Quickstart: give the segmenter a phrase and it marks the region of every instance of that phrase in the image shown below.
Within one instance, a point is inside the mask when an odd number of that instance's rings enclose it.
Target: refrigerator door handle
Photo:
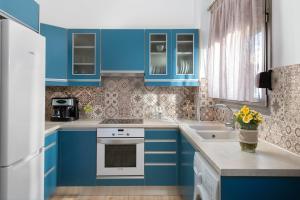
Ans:
[[[32,154],[26,157],[15,162],[10,165],[6,166],[1,166],[0,168],[6,168],[10,167],[12,167],[10,168],[15,167],[21,163],[26,162],[36,157],[44,151],[44,147],[41,148]]]

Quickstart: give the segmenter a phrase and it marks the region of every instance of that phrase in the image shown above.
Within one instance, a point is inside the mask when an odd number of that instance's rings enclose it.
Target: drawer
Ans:
[[[145,145],[145,151],[176,151],[177,149],[177,143],[175,142],[147,142],[146,140]]]
[[[56,189],[57,181],[57,175],[56,168],[54,168],[47,174],[45,174],[44,185],[44,199],[47,200],[53,195]]]
[[[175,139],[177,140],[178,135],[178,131],[176,130],[146,130],[145,133],[145,139]]]
[[[177,167],[175,166],[145,166],[145,185],[152,186],[173,186],[177,185]]]
[[[52,143],[57,141],[57,132],[52,132],[54,133],[50,133],[45,139],[45,147],[46,147]]]
[[[45,157],[44,172],[47,173],[51,168],[56,167],[57,163],[57,148],[58,146],[56,142],[55,141],[49,145],[45,148]]]
[[[173,154],[147,154],[146,152],[145,157],[145,163],[177,163],[177,156],[176,152]]]

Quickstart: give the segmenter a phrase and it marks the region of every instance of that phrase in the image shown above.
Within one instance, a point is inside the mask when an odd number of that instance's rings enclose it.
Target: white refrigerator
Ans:
[[[44,152],[43,148],[44,144],[45,94],[45,39],[37,33],[13,21],[5,19],[0,21],[0,121],[0,200],[42,200],[44,193]]]

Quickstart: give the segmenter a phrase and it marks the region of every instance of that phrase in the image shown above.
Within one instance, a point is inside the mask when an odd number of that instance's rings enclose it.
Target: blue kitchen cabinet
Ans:
[[[59,132],[59,145],[58,176],[58,186],[91,186],[95,185],[96,177],[96,154],[97,150],[96,145],[96,130],[63,130]]]
[[[100,30],[96,29],[69,29],[68,32],[68,84],[71,86],[100,86],[101,82],[100,69]]]
[[[28,27],[38,32],[39,30],[39,4],[34,0],[1,0],[0,3],[0,12],[9,18],[11,17],[22,23]]]
[[[298,199],[300,188],[300,177],[221,177],[221,199],[224,200],[241,200],[239,199],[248,200],[258,199],[265,200],[270,200],[268,199],[277,200],[293,200]]]
[[[145,185],[152,186],[176,186],[178,183],[178,153],[177,149],[178,143],[177,143],[179,135],[178,130],[174,129],[153,129],[145,131]]]
[[[177,169],[176,165],[172,166],[172,165],[165,164],[167,165],[161,165],[163,166],[157,165],[149,166],[145,166],[145,185],[148,186],[177,186]]]
[[[57,181],[57,166],[58,146],[58,137],[57,132],[53,132],[46,137],[45,142],[45,152],[44,171],[44,199],[46,200],[50,198],[54,193],[56,189]]]
[[[150,86],[166,86],[170,85],[172,77],[173,70],[172,69],[172,47],[171,49],[172,41],[172,34],[171,30],[166,30],[160,29],[162,30],[146,30],[145,35],[145,50],[146,54],[145,56],[146,60],[145,61],[146,65],[145,70],[145,85]]]
[[[193,147],[184,136],[184,135],[180,134],[179,145],[179,185],[182,190],[183,199],[186,200],[191,200],[193,199],[194,189],[194,172],[193,167],[195,150]]]
[[[146,30],[146,42],[145,46],[146,56],[145,83],[146,86],[199,86],[199,35],[197,29],[180,29],[176,30]]]
[[[199,34],[197,29],[183,30],[172,30],[172,67],[173,71],[172,78],[175,80],[181,80],[183,87],[184,85],[193,86],[199,86]]]
[[[144,51],[144,30],[136,29],[102,29],[101,32],[101,73],[119,72],[120,73],[144,73],[145,60]]]
[[[41,35],[45,36],[46,40],[46,86],[68,86],[67,78],[68,56],[68,33],[67,29],[62,28],[46,24],[41,24],[40,31]]]

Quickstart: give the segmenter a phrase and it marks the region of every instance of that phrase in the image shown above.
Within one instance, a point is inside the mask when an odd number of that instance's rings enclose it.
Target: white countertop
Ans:
[[[46,122],[45,134],[47,135],[58,129],[80,128],[84,129],[89,128],[112,127],[131,127],[154,128],[179,128],[181,132],[195,148],[198,151],[202,154],[221,176],[300,176],[300,156],[291,153],[276,146],[260,140],[257,148],[256,153],[247,153],[240,150],[239,141],[206,141],[201,139],[193,129],[189,128],[189,125],[194,124],[201,124],[205,125],[212,124],[220,124],[217,122],[204,122],[183,120],[179,120],[175,122],[151,120],[145,120],[143,124],[99,124],[99,121],[89,121],[79,120],[72,122]]]

